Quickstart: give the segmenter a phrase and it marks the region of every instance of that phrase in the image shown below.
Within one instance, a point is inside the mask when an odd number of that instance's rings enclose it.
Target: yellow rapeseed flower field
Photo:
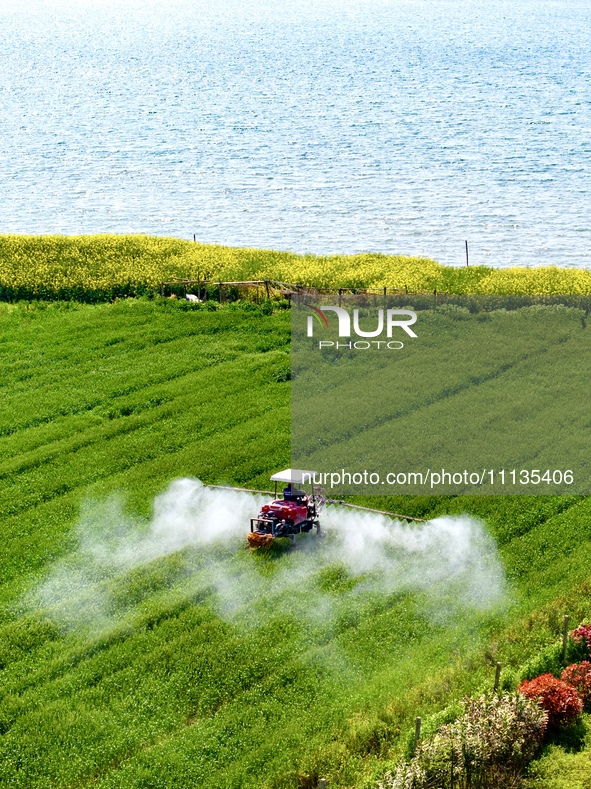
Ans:
[[[120,297],[159,293],[161,281],[179,277],[207,279],[217,281],[267,279],[326,288],[389,288],[406,289],[411,292],[437,290],[453,293],[494,294],[591,294],[591,271],[558,267],[497,269],[482,267],[458,268],[444,266],[430,259],[367,253],[349,256],[338,255],[326,257],[262,250],[205,245],[177,239],[136,235],[46,236],[2,235],[0,239],[0,300],[37,299],[75,299],[87,301],[102,301]]]

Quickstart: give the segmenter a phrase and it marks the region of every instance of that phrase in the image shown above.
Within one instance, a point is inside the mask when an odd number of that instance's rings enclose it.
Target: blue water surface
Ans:
[[[204,242],[320,253],[384,252],[428,255],[448,264],[464,264],[464,240],[469,240],[470,262],[497,266],[549,264],[583,266],[591,265],[591,2],[538,0],[362,0],[173,2],[116,0],[4,1],[0,2],[0,232],[41,233],[137,232],[197,239]]]

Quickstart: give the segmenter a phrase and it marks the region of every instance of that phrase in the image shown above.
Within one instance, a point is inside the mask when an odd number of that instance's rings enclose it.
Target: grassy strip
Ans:
[[[584,715],[584,727],[587,733],[584,750],[569,752],[556,745],[548,747],[539,761],[532,765],[529,779],[525,782],[524,789],[588,789],[591,772],[591,715]]]

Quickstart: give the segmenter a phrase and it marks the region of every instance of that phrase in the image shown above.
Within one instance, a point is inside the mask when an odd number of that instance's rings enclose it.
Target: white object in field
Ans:
[[[306,474],[306,482],[311,484],[315,472],[311,471],[294,469],[289,468],[276,473],[270,477],[271,481],[289,483],[303,483],[303,478]]]
[[[191,302],[200,302],[201,300],[196,295],[192,294],[186,294],[185,299]]]

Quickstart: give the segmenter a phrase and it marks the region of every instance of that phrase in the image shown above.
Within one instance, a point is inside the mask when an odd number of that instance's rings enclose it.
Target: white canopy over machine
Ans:
[[[282,471],[278,472],[270,477],[271,481],[295,484],[303,484],[304,480],[304,475],[306,475],[305,483],[312,484],[315,471],[311,471],[294,469],[289,468]]]

